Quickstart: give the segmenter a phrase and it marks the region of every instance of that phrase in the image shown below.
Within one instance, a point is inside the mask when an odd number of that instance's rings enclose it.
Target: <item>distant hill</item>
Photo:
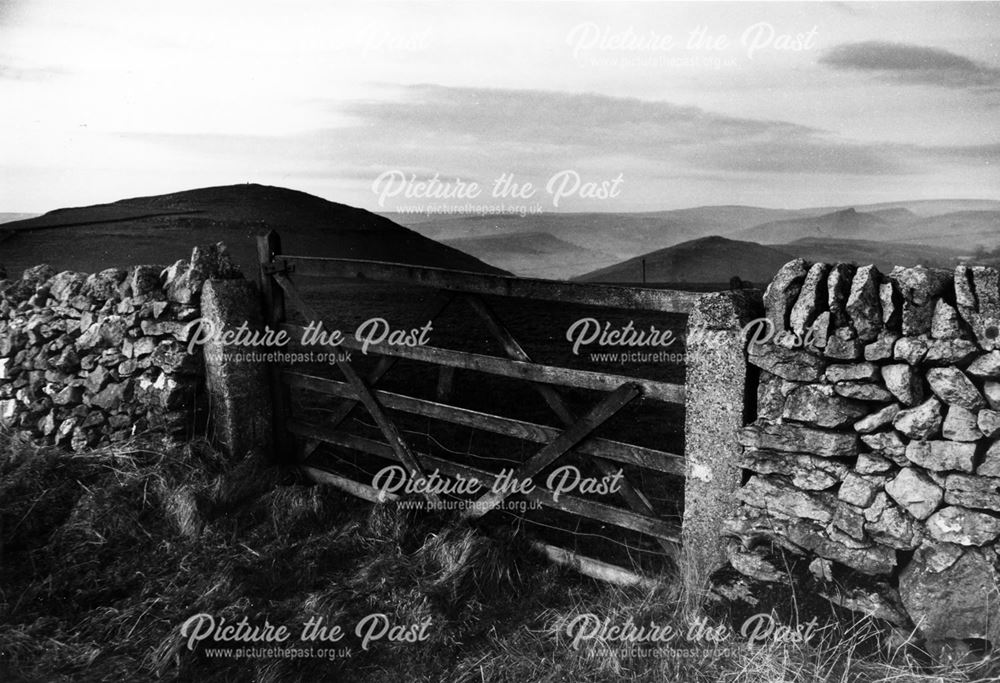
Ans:
[[[920,219],[906,226],[905,230],[893,231],[889,239],[961,249],[971,252],[975,251],[980,247],[990,251],[1000,248],[1000,209],[991,211],[961,211]]]
[[[646,282],[658,282],[725,283],[735,276],[760,286],[769,281],[778,268],[795,257],[781,249],[714,236],[686,242],[650,253],[579,277],[578,280],[588,282],[642,282],[642,261],[645,260]]]
[[[604,253],[623,259],[694,239],[714,235],[724,235],[765,222],[811,214],[794,210],[774,209],[745,206],[710,206],[658,212],[622,213],[547,213],[518,216],[497,216],[451,215],[434,217],[389,213],[383,214],[431,239],[449,241],[461,238],[510,235],[516,233],[547,233],[559,239],[596,252]]]
[[[619,259],[613,256],[584,248],[543,232],[530,232],[505,235],[475,237],[446,240],[442,242],[493,265],[521,276],[565,279],[611,264]]]
[[[256,270],[255,237],[272,228],[280,233],[286,253],[315,256],[372,259],[476,271],[501,272],[470,255],[433,241],[375,214],[297,191],[276,187],[247,184],[198,189],[157,196],[135,198],[96,206],[61,209],[30,219],[3,224],[8,236],[3,242],[1,261],[12,274],[37,263],[48,263],[57,268],[90,271],[142,263],[166,264],[188,256],[193,245],[223,241],[248,275]]]
[[[763,244],[781,244],[812,237],[842,239],[869,239],[890,225],[890,221],[873,214],[859,212],[853,209],[843,210],[811,217],[796,218],[766,223],[734,233],[734,237]]]
[[[10,223],[8,222],[23,220],[37,216],[39,214],[27,213],[6,213],[0,212],[0,224]]]

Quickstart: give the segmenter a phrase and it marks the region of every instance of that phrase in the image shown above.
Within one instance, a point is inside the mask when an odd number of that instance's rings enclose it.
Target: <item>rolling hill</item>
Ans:
[[[582,276],[575,279],[585,282],[642,282],[642,261],[645,261],[646,282],[693,283],[727,283],[734,275],[760,286],[768,281],[780,266],[792,259],[793,255],[779,249],[748,242],[733,240],[717,236],[712,236],[690,241],[646,254]]]
[[[246,184],[197,189],[157,196],[135,198],[96,206],[61,209],[30,219],[5,224],[0,260],[12,275],[31,265],[47,262],[59,270],[70,269],[87,272],[142,263],[166,264],[188,256],[193,245],[224,241],[247,275],[256,270],[255,236],[270,229],[279,231],[286,253],[316,256],[372,259],[485,272],[501,272],[470,255],[426,238],[383,217],[305,193],[277,187]]]
[[[532,233],[460,238],[442,242],[491,264],[518,275],[532,277],[569,278],[611,264],[618,260],[615,256],[590,250],[558,238],[549,233]]]

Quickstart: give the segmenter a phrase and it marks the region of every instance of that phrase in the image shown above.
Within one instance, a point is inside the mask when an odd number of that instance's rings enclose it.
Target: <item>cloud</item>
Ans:
[[[370,150],[374,140],[390,149],[422,149],[431,156],[439,156],[446,150],[481,159],[484,152],[495,162],[506,158],[544,158],[549,167],[563,160],[579,164],[581,159],[651,161],[679,169],[728,170],[782,173],[837,173],[875,175],[902,171],[900,165],[880,150],[834,138],[822,130],[778,120],[754,119],[724,115],[696,107],[643,99],[548,91],[444,87],[433,84],[404,87],[398,99],[358,102],[348,105],[347,113],[360,123],[355,132],[365,137]]]
[[[871,72],[901,83],[924,84],[950,88],[989,89],[994,90],[1000,87],[1000,69],[970,59],[943,49],[898,43],[869,41],[838,45],[831,48],[819,59],[820,63],[839,70]]]

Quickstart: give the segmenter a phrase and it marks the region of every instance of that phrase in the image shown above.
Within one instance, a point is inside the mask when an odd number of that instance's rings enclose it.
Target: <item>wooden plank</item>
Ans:
[[[646,516],[621,508],[567,494],[561,494],[556,502],[551,490],[537,485],[533,491],[523,494],[527,500],[534,501],[543,506],[645,534],[669,543],[667,554],[675,555],[680,544],[680,528],[678,524],[660,518]],[[398,462],[397,458],[389,446],[360,436],[307,423],[294,419],[289,425],[289,429],[301,436],[320,439],[328,443]],[[448,476],[461,476],[479,481],[488,486],[492,486],[496,473],[418,452],[417,456],[427,470],[436,470]],[[377,495],[379,490],[368,486]],[[468,501],[470,507],[478,501]]]
[[[512,481],[525,481],[532,478],[563,455],[632,400],[641,394],[640,388],[635,384],[628,383],[623,385],[603,399],[583,417],[564,431],[553,441],[546,445],[524,463],[513,475]],[[503,492],[489,492],[477,501],[477,507],[466,514],[470,517],[480,517],[503,502],[511,493],[509,489]]]
[[[275,258],[281,255],[281,243],[279,234],[273,230],[257,237],[258,280],[264,307],[264,321],[267,326],[275,330],[285,322],[285,305],[282,290],[275,283],[269,271]],[[287,388],[280,381],[280,370],[273,364],[269,364],[268,370],[272,407],[272,436],[276,457],[279,461],[286,462],[294,461],[295,446],[284,427],[289,414],[290,399]]]
[[[349,415],[358,403],[357,396],[353,394],[350,398],[346,398],[332,410],[327,419],[328,424],[335,428]],[[387,374],[398,361],[398,357],[381,356],[376,365],[365,379],[368,386],[374,386]],[[427,314],[428,320],[434,320],[448,307],[453,299],[453,294],[438,294],[428,309]],[[305,461],[316,449],[320,443],[316,441],[309,441],[304,446],[301,460]]]
[[[463,297],[486,324],[493,335],[501,344],[508,356],[519,361],[531,362],[531,358],[482,297],[471,295],[463,295]],[[574,423],[575,419],[570,407],[555,388],[543,384],[533,383],[532,385],[541,395],[563,423],[568,426]],[[655,516],[655,511],[650,502],[641,491],[635,488],[627,478],[623,476],[619,493],[629,507],[640,513]],[[592,461],[602,475],[609,476],[615,474],[617,468],[609,462],[599,457]],[[665,551],[670,549],[664,544]]]
[[[513,360],[499,357],[427,346],[408,347],[404,346],[393,346],[384,343],[370,345],[368,353],[385,355],[492,374],[522,380],[602,391],[612,391],[624,383],[637,384],[642,390],[642,397],[672,403],[684,404],[685,389],[683,385],[599,372],[572,369]],[[281,327],[296,341],[300,340],[305,330],[304,326],[287,323]],[[363,345],[350,334],[344,336],[341,347],[360,351]]]
[[[389,283],[407,284],[454,291],[522,298],[632,310],[645,310],[670,313],[689,314],[702,293],[643,287],[580,283],[489,274],[385,262],[286,255],[283,262],[294,264],[296,275],[332,277]]]
[[[355,391],[359,399],[373,418],[397,456],[414,480],[421,481],[425,478],[418,462],[411,452],[406,442],[397,428],[382,408],[368,387],[354,369],[351,364],[338,358],[336,364]],[[301,297],[289,279],[283,274],[275,273],[272,277],[295,307],[307,318],[319,320],[315,312]],[[422,495],[431,502],[437,501],[437,495],[428,492]]]
[[[654,579],[639,574],[619,566],[581,555],[572,551],[538,541],[532,541],[531,545],[554,563],[571,568],[581,574],[605,582],[628,587],[636,586],[648,589],[658,586],[659,582]]]
[[[374,392],[381,404],[388,408],[538,443],[548,443],[557,437],[561,431],[557,428],[445,404],[380,390]],[[582,454],[607,458],[624,464],[637,466],[667,474],[681,476],[685,473],[683,456],[676,454],[604,438],[591,436],[577,445],[574,450]],[[282,374],[283,381],[287,382],[291,387],[343,398],[357,397],[349,384],[335,380],[286,369]]]
[[[455,368],[448,366],[440,366],[439,371],[438,381],[435,394],[438,401],[446,401],[450,399],[452,394],[454,382]]]
[[[533,540],[530,545],[552,562],[572,569],[586,576],[610,583],[623,586],[640,586],[646,588],[652,588],[658,584],[654,579],[640,575],[627,569],[573,552],[541,541]],[[317,483],[332,485],[350,494],[373,503],[379,503],[378,490],[319,468],[303,466],[302,471],[308,478]],[[392,494],[384,494],[385,499],[394,500],[398,498]]]

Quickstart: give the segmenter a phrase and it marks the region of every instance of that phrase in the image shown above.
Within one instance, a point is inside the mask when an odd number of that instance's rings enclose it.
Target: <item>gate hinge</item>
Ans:
[[[295,263],[280,257],[271,263],[262,264],[262,268],[265,273],[270,275],[279,274],[290,274],[295,272]]]

